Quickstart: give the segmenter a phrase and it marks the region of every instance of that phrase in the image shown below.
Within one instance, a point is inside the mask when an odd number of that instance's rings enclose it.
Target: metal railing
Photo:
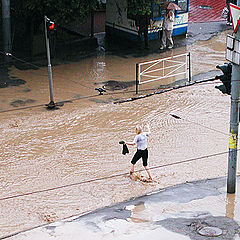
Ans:
[[[138,94],[138,88],[140,84],[143,84],[168,78],[177,76],[182,75],[186,77],[190,83],[191,81],[191,66],[190,53],[184,53],[186,54],[182,54],[165,58],[161,59],[154,60],[146,62],[138,63],[136,65],[136,94]]]

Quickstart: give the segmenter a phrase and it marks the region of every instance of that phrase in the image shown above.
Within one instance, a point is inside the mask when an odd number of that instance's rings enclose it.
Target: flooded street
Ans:
[[[0,238],[10,234],[106,206],[165,187],[188,181],[226,176],[227,172],[227,160],[230,107],[230,96],[222,94],[215,86],[220,85],[220,81],[198,84],[131,102],[113,105],[114,101],[135,96],[135,63],[162,58],[191,51],[193,75],[217,69],[215,65],[225,63],[225,53],[226,31],[207,41],[203,41],[189,46],[162,53],[157,53],[137,58],[132,55],[126,58],[102,53],[79,61],[54,66],[53,71],[55,101],[70,101],[58,110],[49,111],[43,105],[49,102],[47,67],[36,70],[22,70],[12,67],[9,75],[25,80],[27,84],[0,89],[0,128],[1,134],[0,167]],[[128,173],[130,169],[130,161],[135,151],[135,147],[129,147],[130,155],[122,155],[119,140],[133,140],[136,124],[144,125],[148,123],[151,127],[152,134],[149,140],[149,151],[150,155],[149,166],[154,179],[154,183],[141,183],[130,180]],[[101,97],[95,89],[110,81],[129,83],[128,87],[113,91],[109,88]],[[168,82],[156,82],[139,87],[142,92],[152,92],[148,89],[157,89],[158,85],[171,83],[177,79],[169,79]],[[39,106],[15,111],[13,108]],[[143,168],[140,161],[136,166],[137,171]],[[239,213],[235,212],[234,218],[240,222]],[[171,114],[180,117],[175,119]],[[174,164],[182,161],[186,163]]]

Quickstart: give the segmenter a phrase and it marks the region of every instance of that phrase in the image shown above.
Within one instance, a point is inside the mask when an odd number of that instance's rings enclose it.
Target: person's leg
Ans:
[[[142,42],[142,34],[140,29],[139,27],[138,34],[138,40],[137,45],[140,49]]]
[[[134,166],[137,161],[141,158],[141,155],[139,150],[137,150],[137,151],[134,155],[131,162],[131,168],[130,173],[131,175],[134,171]]]
[[[148,29],[147,27],[144,31],[144,38],[145,44],[145,48],[148,48],[149,46],[148,33]]]
[[[133,174],[134,172],[134,164],[131,164],[130,174]]]
[[[173,48],[172,32],[174,32],[172,30],[168,30],[166,34],[167,36],[168,41],[169,43],[168,48],[171,48],[169,49]]]
[[[152,180],[152,178],[149,170],[147,166],[144,166],[145,169],[148,175],[149,180]]]
[[[152,178],[149,170],[147,166],[148,154],[148,149],[144,150],[142,153],[143,165],[148,175],[148,177],[151,181],[152,179]]]
[[[164,49],[166,46],[166,31],[167,30],[163,29],[161,41],[160,45],[160,49]]]
[[[141,48],[142,48],[142,43],[143,45],[142,38],[143,34],[144,36],[144,29],[143,31],[142,27],[140,27],[138,33],[138,47]]]

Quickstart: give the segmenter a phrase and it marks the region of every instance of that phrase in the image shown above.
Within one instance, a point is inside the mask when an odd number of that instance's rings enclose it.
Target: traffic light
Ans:
[[[52,37],[55,33],[56,29],[55,23],[49,19],[47,19],[46,22],[47,34],[47,36],[49,39],[51,35]]]
[[[223,75],[216,76],[216,79],[220,79],[225,87],[225,91],[219,88],[223,93],[228,93],[226,94],[231,95],[231,82],[232,68],[232,64],[230,63],[225,63],[222,65],[217,65],[216,68],[220,69],[223,73]]]

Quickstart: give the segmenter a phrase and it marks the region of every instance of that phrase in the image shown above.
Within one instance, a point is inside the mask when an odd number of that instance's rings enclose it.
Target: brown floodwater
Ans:
[[[26,80],[26,85],[14,86],[0,90],[0,123],[1,139],[0,162],[0,237],[36,226],[86,212],[168,186],[192,180],[225,176],[227,171],[227,154],[220,155],[182,164],[170,165],[173,163],[226,151],[228,150],[228,138],[230,98],[220,92],[214,86],[220,82],[200,84],[131,102],[120,104],[112,104],[116,100],[134,97],[134,85],[124,89],[112,91],[108,89],[104,96],[99,96],[95,88],[101,86],[108,81],[131,82],[135,79],[135,62],[142,62],[187,52],[191,52],[193,74],[214,70],[216,65],[225,62],[224,54],[226,33],[222,33],[210,40],[159,54],[153,54],[140,58],[129,57],[125,58],[101,54],[74,62],[53,66],[54,92],[55,101],[73,100],[57,110],[51,112],[42,106],[13,111],[8,111],[21,107],[41,105],[49,102],[47,67],[36,70],[19,70],[13,67],[10,72],[11,76]],[[152,134],[149,140],[149,167],[158,167],[151,171],[154,179],[154,183],[144,183],[131,181],[128,175],[131,158],[135,151],[135,147],[129,147],[130,155],[122,155],[119,140],[132,140],[135,134],[134,129],[137,124],[144,125],[148,123],[151,127]],[[173,78],[166,81],[142,85],[139,90],[156,89],[159,85],[170,83],[178,79]],[[233,200],[229,199],[226,209],[230,209]],[[140,162],[135,166],[138,170],[143,169]],[[181,117],[181,119],[172,118],[171,113]]]

